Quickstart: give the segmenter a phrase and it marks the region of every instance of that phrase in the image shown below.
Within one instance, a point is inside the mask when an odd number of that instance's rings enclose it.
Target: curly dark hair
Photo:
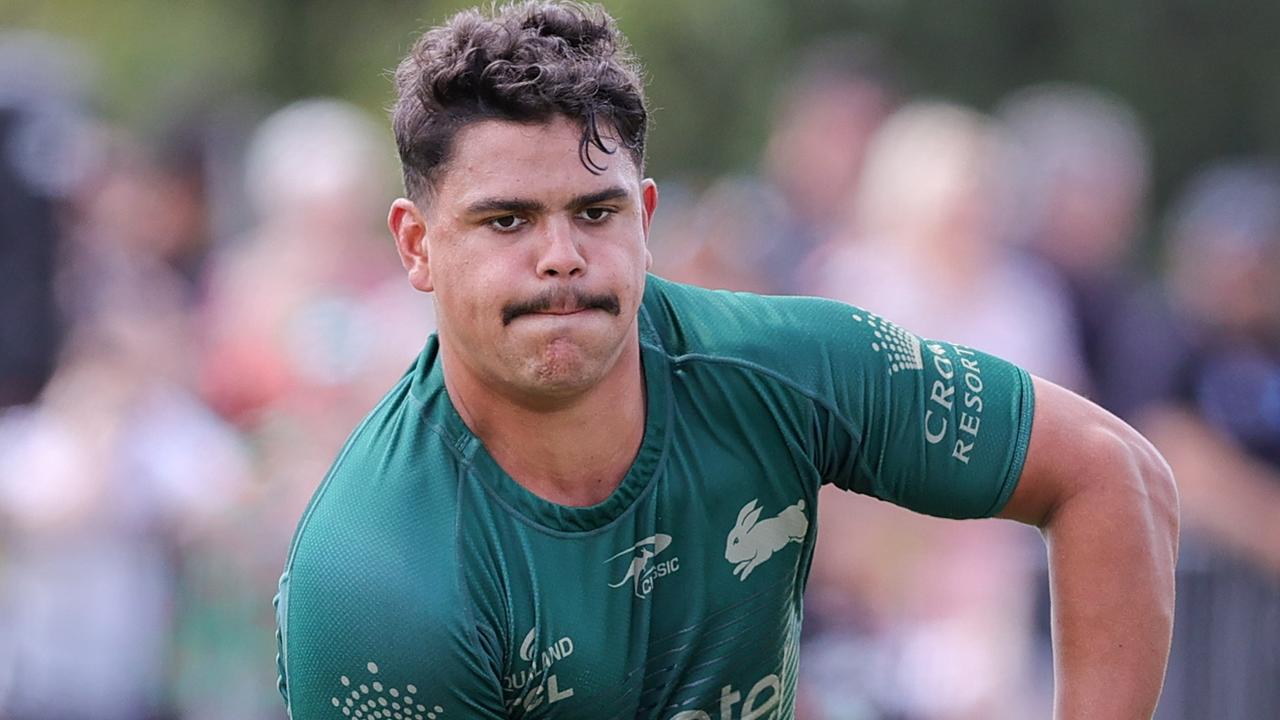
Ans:
[[[643,165],[647,118],[641,71],[614,22],[602,7],[565,1],[533,1],[493,8],[488,14],[475,9],[463,11],[422,35],[395,71],[397,98],[391,115],[408,197],[419,200],[427,195],[442,166],[448,161],[456,132],[471,123],[489,118],[539,124],[560,114],[581,123],[580,159],[588,169],[599,174],[605,167],[592,157],[592,149],[613,155],[619,143],[630,155],[639,170]]]

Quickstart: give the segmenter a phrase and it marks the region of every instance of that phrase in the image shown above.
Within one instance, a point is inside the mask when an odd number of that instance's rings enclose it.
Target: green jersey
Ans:
[[[638,319],[647,408],[642,446],[624,479],[605,501],[589,507],[558,506],[531,493],[505,473],[465,425],[446,393],[436,338],[430,339],[417,362],[352,435],[300,521],[278,596],[281,686],[293,720],[457,720],[463,718],[726,720],[792,717],[802,599],[815,542],[818,490],[826,482],[929,514],[959,518],[991,516],[1000,510],[1015,488],[1029,440],[1033,399],[1029,375],[1006,362],[962,346],[918,338],[872,313],[831,301],[709,291],[650,277]]]

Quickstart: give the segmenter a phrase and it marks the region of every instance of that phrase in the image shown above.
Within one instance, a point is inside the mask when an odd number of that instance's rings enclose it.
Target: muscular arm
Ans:
[[[1172,475],[1164,460],[1140,434],[1099,407],[1047,381],[1035,377],[1035,412],[1028,456],[1018,486],[1000,516],[1039,526],[1048,543],[1055,660],[1055,719],[1124,720],[1152,717],[1158,699],[1170,646],[1174,601],[1173,574],[1178,542],[1178,501]]]

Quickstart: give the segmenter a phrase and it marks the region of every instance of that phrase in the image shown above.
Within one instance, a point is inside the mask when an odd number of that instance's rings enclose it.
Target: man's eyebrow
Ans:
[[[574,197],[567,205],[568,208],[580,208],[620,198],[626,197],[630,194],[625,189],[620,186],[613,186],[598,191]]]
[[[477,215],[501,212],[515,214],[534,214],[544,211],[545,207],[542,203],[533,200],[514,198],[486,198],[473,203],[466,208],[465,215]]]
[[[464,212],[471,216],[498,213],[525,214],[534,214],[544,212],[547,206],[535,200],[516,198],[485,198],[468,205]],[[627,190],[620,186],[612,186],[598,191],[576,196],[566,204],[567,208],[574,209],[629,196]]]

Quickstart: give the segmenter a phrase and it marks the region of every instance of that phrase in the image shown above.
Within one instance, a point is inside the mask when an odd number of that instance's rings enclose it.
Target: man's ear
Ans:
[[[388,226],[392,235],[403,266],[407,270],[410,283],[414,288],[424,292],[433,291],[426,237],[426,224],[423,214],[413,201],[403,198],[399,198],[392,202],[388,217]]]
[[[647,263],[646,269],[651,268],[653,262],[652,255],[648,248],[649,233],[653,216],[658,206],[659,194],[656,182],[650,178],[645,178],[641,184],[642,214],[643,231],[646,248]]]

